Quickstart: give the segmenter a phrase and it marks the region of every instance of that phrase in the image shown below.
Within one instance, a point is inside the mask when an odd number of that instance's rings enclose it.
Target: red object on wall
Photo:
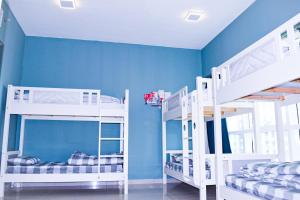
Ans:
[[[158,93],[159,92],[150,92],[152,93],[148,93],[144,94],[144,98],[145,104],[148,104],[152,106],[161,106],[161,105],[163,98],[160,97]]]
[[[146,103],[153,100],[153,99],[155,95],[155,93],[154,92],[150,92],[152,93],[144,94],[144,98],[145,102]]]

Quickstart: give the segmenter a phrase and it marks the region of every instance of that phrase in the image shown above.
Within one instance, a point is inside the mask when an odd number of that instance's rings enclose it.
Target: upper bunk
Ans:
[[[84,89],[47,88],[39,87],[23,87],[8,85],[7,102],[6,108],[9,114],[16,114],[30,116],[57,116],[88,117],[95,118],[95,120],[100,117],[124,117],[125,113],[128,109],[129,91],[125,90],[125,95],[122,101],[113,97],[102,95],[101,94],[100,90]]]
[[[203,114],[206,121],[209,121],[213,119],[214,112],[212,90],[213,92],[212,83],[212,79],[208,78],[197,77],[197,89],[189,93],[188,91],[188,87],[186,86],[168,97],[164,100],[162,105],[163,119],[164,121],[173,120],[182,120],[182,119],[186,111],[189,121],[200,106],[201,109],[203,109]],[[225,104],[221,106],[222,117],[226,118],[227,117],[243,113],[253,112],[253,104],[249,102],[230,102],[232,103]]]
[[[218,104],[222,104],[228,102],[239,99],[244,99],[248,100],[285,101],[288,103],[299,101],[300,87],[300,13],[276,29],[220,66],[212,69],[213,78],[216,85],[216,100]]]

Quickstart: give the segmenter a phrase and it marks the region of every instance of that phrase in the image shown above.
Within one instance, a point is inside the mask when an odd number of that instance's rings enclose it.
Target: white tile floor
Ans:
[[[104,189],[99,189],[95,190],[91,189],[61,189],[63,188],[57,189],[32,189],[22,189],[18,191],[14,189],[8,189],[5,194],[5,200],[53,200],[51,199],[60,200],[100,200],[98,199],[105,200],[157,200],[199,200],[199,193],[197,189],[192,187],[185,184],[180,183],[178,184],[168,184],[167,191],[165,194],[162,184],[144,185],[130,185],[129,194],[127,198],[125,198],[121,190],[115,187],[108,187]],[[215,200],[215,187],[211,186],[208,189],[208,200]]]

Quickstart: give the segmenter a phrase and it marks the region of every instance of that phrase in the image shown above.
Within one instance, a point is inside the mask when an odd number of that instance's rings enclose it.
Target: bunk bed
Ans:
[[[129,97],[129,91],[125,89],[125,96],[121,101],[112,97],[101,95],[100,90],[80,89],[47,88],[37,87],[21,87],[9,85],[7,90],[7,94],[5,114],[3,134],[0,184],[0,197],[4,197],[4,189],[5,183],[26,183],[51,182],[55,183],[62,182],[97,182],[116,181],[124,184],[124,194],[128,194],[128,119]],[[37,159],[23,155],[25,130],[26,120],[58,120],[81,121],[93,121],[99,124],[98,132],[98,155],[94,156],[79,152],[75,152],[66,163],[41,162]],[[11,115],[20,115],[20,128],[19,147],[17,151],[8,151],[8,142],[10,122]],[[115,123],[120,124],[120,134],[119,138],[106,138],[101,136],[101,125],[104,123]],[[101,142],[107,140],[116,140],[120,141],[120,152],[110,155],[104,155],[101,151]]]
[[[217,145],[216,153],[217,199],[237,200],[240,199],[248,200],[265,199],[280,199],[293,200],[300,199],[300,161],[290,162],[286,154],[285,139],[292,139],[290,138],[285,138],[284,131],[282,111],[282,107],[300,102],[300,13],[276,29],[220,66],[212,69],[213,81],[215,129],[215,142]],[[261,101],[269,101],[274,102],[276,124],[278,156],[273,162],[261,162],[249,163],[243,166],[237,173],[231,174],[226,174],[223,170],[222,155],[221,110],[221,106],[225,103],[234,101],[252,102]],[[255,132],[256,150],[254,154],[259,153],[259,132]]]
[[[187,87],[185,87],[171,95],[162,102],[162,128],[163,170],[163,183],[167,184],[167,175],[185,183],[200,189],[200,200],[206,200],[206,185],[215,185],[215,155],[209,153],[208,149],[206,129],[206,122],[213,120],[213,114],[212,80],[207,78],[197,77],[196,81],[197,89],[189,93]],[[167,149],[167,132],[166,123],[171,120],[179,120],[182,125],[182,149],[178,150],[171,150]],[[244,113],[253,112],[253,107],[252,103],[240,102],[230,103],[222,106],[222,117],[227,117]],[[233,168],[232,161],[233,157],[228,156],[224,157],[224,162],[228,163],[228,169],[230,172]],[[190,136],[188,126],[192,126],[192,132]],[[192,148],[190,148],[190,144],[192,144]]]

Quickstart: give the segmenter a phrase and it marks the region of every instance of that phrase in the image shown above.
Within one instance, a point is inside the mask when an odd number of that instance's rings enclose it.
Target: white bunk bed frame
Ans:
[[[221,123],[220,106],[225,103],[231,102],[236,100],[251,101],[275,101],[275,111],[276,127],[278,146],[278,152],[277,158],[281,161],[288,161],[284,146],[284,129],[282,119],[282,106],[293,104],[300,102],[300,28],[300,13],[292,18],[282,25],[220,66],[212,69],[214,102],[215,133],[216,153],[217,163],[216,161],[217,187],[217,199],[237,200],[241,199],[246,200],[257,200],[261,198],[231,188],[226,186],[224,180],[222,162],[223,153],[222,155]],[[259,130],[255,130],[256,148],[256,153],[259,153]]]
[[[3,133],[0,186],[0,197],[4,197],[5,183],[24,183],[29,182],[33,183],[44,182],[95,182],[118,181],[124,184],[124,195],[128,194],[128,119],[129,97],[129,90],[125,90],[124,100],[120,104],[106,103],[101,103],[100,90],[80,89],[47,88],[31,87],[18,87],[9,85],[7,92],[6,106]],[[25,124],[26,120],[60,120],[83,121],[94,121],[99,123],[98,154],[98,173],[60,174],[11,174],[7,173],[7,159],[13,155],[23,156],[23,151]],[[100,172],[100,157],[113,157],[117,155],[102,155],[101,152],[101,140],[120,140],[120,151],[124,153],[116,157],[122,156],[124,160],[123,163],[123,172],[113,173],[104,173]],[[21,115],[20,137],[19,151],[8,151],[8,144],[10,120],[11,115]],[[101,123],[120,123],[120,138],[105,138],[101,137]]]
[[[216,185],[215,172],[215,154],[206,154],[206,143],[205,145],[206,137],[206,126],[205,122],[208,121],[213,120],[212,80],[208,78],[197,77],[196,81],[197,89],[188,94],[188,87],[184,87],[184,88],[171,95],[162,102],[162,145],[163,153],[162,160],[163,166],[165,166],[168,154],[170,157],[174,154],[183,154],[183,173],[179,172],[163,167],[163,184],[167,184],[167,176],[169,176],[200,189],[199,196],[201,200],[206,200],[206,185]],[[182,123],[182,150],[167,150],[167,132],[166,123],[170,120],[180,120]],[[234,102],[222,106],[222,116],[225,117],[249,112],[253,112],[253,104],[244,102]],[[226,170],[229,174],[233,169],[232,163],[236,160],[236,156],[226,155],[222,158],[226,166]],[[193,177],[189,177],[189,154],[192,153],[193,163]],[[211,168],[211,179],[206,179],[206,160],[208,160]],[[188,122],[192,121],[192,137],[189,137],[188,128]],[[189,140],[192,140],[193,149],[189,150]],[[265,159],[265,156],[261,155],[261,159]],[[250,156],[245,159],[252,159]],[[190,95],[191,100],[189,101],[189,95]]]

